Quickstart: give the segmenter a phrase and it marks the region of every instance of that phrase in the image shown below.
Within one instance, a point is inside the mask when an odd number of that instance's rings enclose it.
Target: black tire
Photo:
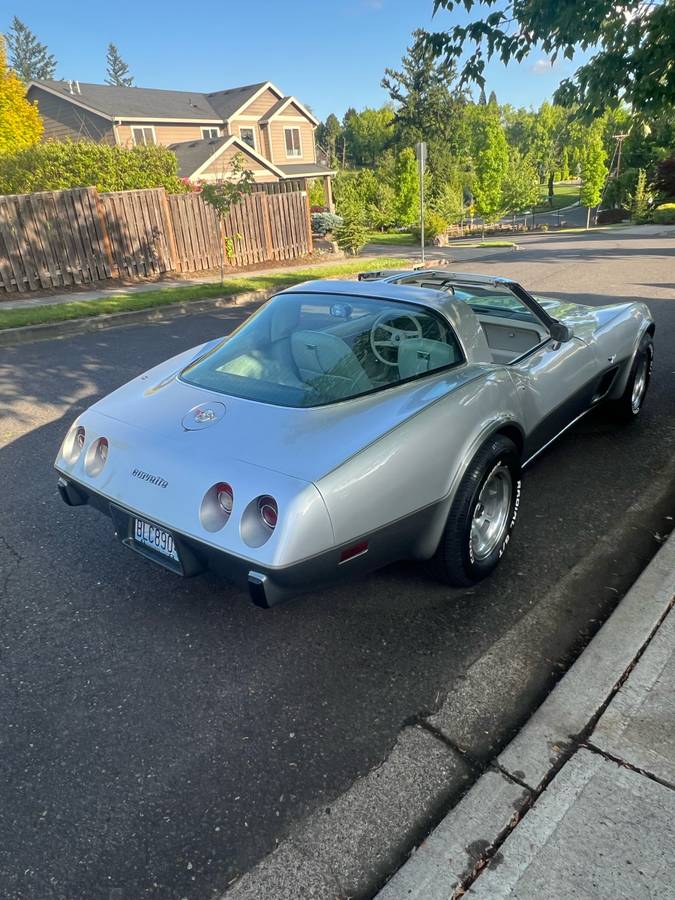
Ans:
[[[506,550],[516,520],[520,502],[521,482],[521,459],[515,444],[505,436],[496,435],[485,442],[476,454],[464,475],[454,498],[438,548],[429,565],[431,572],[435,578],[453,586],[469,586],[487,577],[495,568]],[[472,526],[475,514],[479,509],[479,498],[485,484],[492,478],[507,480],[503,471],[508,470],[511,482],[511,493],[507,516],[494,548],[486,555],[480,558],[476,555],[472,538]],[[503,508],[508,507],[504,499]]]
[[[624,393],[618,400],[610,401],[609,406],[612,417],[618,422],[626,424],[636,420],[641,412],[650,382],[653,365],[654,353],[653,340],[651,335],[645,334],[640,343],[632,365]],[[634,396],[634,390],[636,386],[636,382],[641,373],[644,375],[644,384],[636,400]]]

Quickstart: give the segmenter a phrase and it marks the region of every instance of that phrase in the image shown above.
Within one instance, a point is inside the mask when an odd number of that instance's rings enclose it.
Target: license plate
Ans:
[[[179,563],[179,558],[175,546],[173,536],[167,531],[154,525],[139,519],[135,519],[134,530],[134,538],[136,542],[150,548],[171,559]]]

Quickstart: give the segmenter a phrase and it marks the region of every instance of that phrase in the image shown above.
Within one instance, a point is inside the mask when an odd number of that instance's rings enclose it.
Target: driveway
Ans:
[[[668,477],[675,443],[675,245],[673,237],[618,232],[530,237],[517,252],[482,258],[479,269],[511,276],[543,294],[595,304],[636,297],[648,300],[658,321],[653,385],[639,426],[617,430],[600,416],[585,420],[542,457],[525,477],[521,519],[508,554],[494,577],[472,590],[453,591],[430,580],[413,564],[394,565],[351,586],[317,592],[268,611],[255,610],[244,593],[208,575],[184,581],[128,552],[114,540],[110,522],[89,508],[70,510],[57,497],[52,462],[67,425],[90,402],[171,354],[233,329],[244,313],[238,308],[0,350],[0,760],[0,896],[18,900],[209,899],[276,845],[301,817],[331,801],[388,754],[403,724],[438,706],[474,664],[586,554],[638,496]],[[619,587],[602,579],[576,599],[569,630],[531,636],[532,645],[554,671],[610,610]],[[634,536],[628,534],[617,552],[630,555]]]

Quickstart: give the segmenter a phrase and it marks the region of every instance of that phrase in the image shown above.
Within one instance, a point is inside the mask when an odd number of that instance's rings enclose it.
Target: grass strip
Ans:
[[[62,303],[3,310],[0,301],[0,330],[24,326],[58,322],[107,314],[143,310],[177,303],[230,296],[256,290],[278,290],[313,279],[344,276],[372,270],[410,267],[410,260],[384,258],[375,260],[364,260],[276,273],[228,278],[222,283],[177,286],[149,291],[138,291],[92,300],[73,300]]]
[[[368,243],[374,244],[396,246],[412,246],[419,245],[419,240],[416,241],[411,232],[396,232],[392,233],[378,232],[373,232],[369,234]]]

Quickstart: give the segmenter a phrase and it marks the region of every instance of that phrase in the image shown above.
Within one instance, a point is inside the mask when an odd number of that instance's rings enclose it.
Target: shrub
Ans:
[[[446,220],[440,215],[432,210],[426,210],[424,222],[425,228],[425,244],[433,242],[435,238],[442,234],[447,230],[448,224]],[[410,229],[416,241],[419,242],[421,238],[421,233],[419,223]]]
[[[600,210],[597,215],[596,221],[598,225],[615,224],[629,219],[630,215],[629,210],[622,208],[614,208],[608,209]]]
[[[0,193],[23,193],[94,186],[101,192],[162,187],[172,193],[183,193],[189,189],[177,175],[177,158],[169,149],[159,146],[141,146],[126,148],[87,141],[67,142],[50,141],[0,157]]]
[[[343,224],[343,220],[341,216],[328,212],[318,212],[311,215],[312,232],[318,235],[323,236],[336,230],[339,226]]]
[[[353,255],[357,254],[367,241],[369,232],[367,227],[364,208],[357,203],[345,205],[344,210],[343,222],[335,229],[335,237],[340,249]]]
[[[314,206],[325,207],[325,198],[323,184],[322,180],[318,179],[312,179],[309,183],[309,192],[308,190],[310,206]]]
[[[652,214],[652,219],[655,224],[675,224],[675,203],[664,203],[655,208]]]

